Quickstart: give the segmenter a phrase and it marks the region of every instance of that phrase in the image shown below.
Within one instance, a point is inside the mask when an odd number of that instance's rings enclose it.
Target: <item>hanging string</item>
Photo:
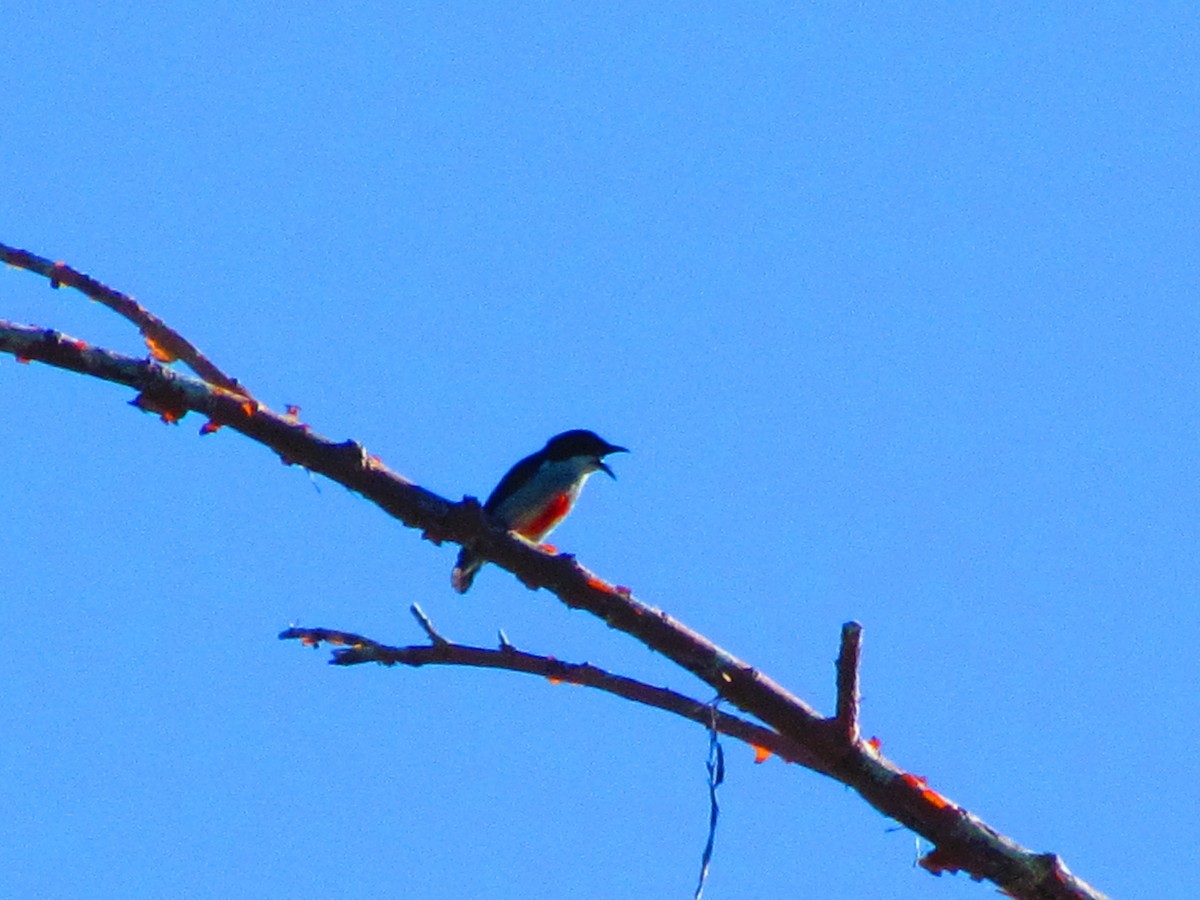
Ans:
[[[707,878],[714,849],[716,829],[719,815],[719,806],[716,788],[723,783],[725,773],[723,748],[720,742],[716,724],[717,709],[722,699],[718,696],[709,705],[710,716],[709,723],[709,750],[706,764],[710,802],[710,818],[708,838],[702,857],[702,863],[698,881],[694,895],[694,900],[701,900]]]

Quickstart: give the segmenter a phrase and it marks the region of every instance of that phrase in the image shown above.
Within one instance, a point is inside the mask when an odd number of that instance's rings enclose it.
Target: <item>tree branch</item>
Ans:
[[[54,262],[29,252],[0,243],[0,262],[41,275],[49,279],[52,288],[71,287],[120,314],[137,326],[155,358],[161,362],[182,361],[198,375],[209,383],[249,398],[250,394],[235,379],[226,375],[192,344],[139,304],[132,297],[117,291],[61,262]]]
[[[762,726],[730,714],[714,711],[712,705],[671,690],[612,673],[588,663],[567,663],[552,657],[519,651],[510,644],[493,649],[458,644],[447,640],[429,625],[430,644],[398,647],[386,645],[360,635],[331,629],[291,627],[280,633],[279,639],[296,640],[314,648],[323,643],[337,646],[330,661],[332,665],[347,666],[373,662],[390,667],[399,664],[413,667],[444,665],[505,670],[544,677],[552,683],[567,683],[594,688],[625,699],[672,713],[708,728],[715,723],[716,731],[793,763],[820,771],[821,762],[800,745]],[[417,618],[429,624],[422,612]]]
[[[450,644],[434,627],[431,621],[418,604],[414,603],[409,609],[427,635],[434,646],[449,646]],[[505,639],[501,647],[505,647],[512,648]],[[384,646],[371,641],[372,645],[379,648]]]
[[[997,833],[976,817],[928,787],[924,779],[904,771],[880,754],[878,741],[855,741],[857,674],[855,638],[843,637],[844,666],[839,665],[839,715],[827,720],[780,685],[667,614],[635,599],[629,589],[610,585],[582,567],[568,554],[551,555],[490,523],[473,497],[455,504],[398,476],[354,441],[337,443],[313,433],[294,417],[275,413],[240,392],[176,373],[154,361],[140,360],[107,351],[55,332],[0,322],[0,349],[24,361],[34,360],[139,389],[136,404],[174,422],[191,410],[210,418],[202,433],[224,424],[273,449],[286,463],[304,466],[348,487],[433,542],[469,543],[482,557],[515,574],[530,590],[545,586],[569,607],[584,609],[670,659],[714,688],[722,697],[803,748],[819,763],[813,767],[852,787],[875,808],[926,838],[936,848],[920,861],[931,873],[966,871],[972,878],[991,880],[1015,898],[1099,898],[1104,896],[1073,876],[1054,854],[1036,854]],[[33,257],[27,266],[56,282],[66,270],[52,264],[48,272],[34,266],[45,262]]]
[[[835,721],[842,738],[851,745],[856,745],[860,739],[859,720],[858,722],[860,697],[859,684],[859,668],[861,653],[862,626],[856,622],[850,622],[843,625],[841,639],[841,648],[837,662],[837,701]]]

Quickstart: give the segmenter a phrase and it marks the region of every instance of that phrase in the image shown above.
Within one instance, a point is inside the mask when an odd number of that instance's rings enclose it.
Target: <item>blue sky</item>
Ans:
[[[589,427],[634,452],[614,460],[619,481],[594,480],[554,542],[830,711],[838,628],[852,617],[865,625],[863,726],[892,758],[1027,847],[1061,853],[1076,872],[1115,897],[1190,897],[1200,816],[1197,475],[1200,15],[1191,3],[1046,9],[1045,4],[782,5],[314,4],[33,4],[0,37],[6,93],[0,240],[73,264],[141,300],[277,409],[294,402],[317,432],[360,441],[398,471],[445,496],[485,495],[508,465],[566,427]],[[707,828],[706,735],[697,727],[587,691],[503,673],[328,668],[324,656],[274,640],[289,623],[345,628],[398,644],[423,638],[405,609],[417,601],[450,638],[488,644],[501,627],[519,648],[592,663],[707,698],[706,689],[626,638],[489,568],[464,599],[449,591],[453,547],[434,548],[342,488],[305,475],[231,432],[198,438],[199,420],[168,428],[126,406],[127,390],[0,358],[1,615],[8,633],[0,680],[9,735],[0,747],[5,828],[0,895],[195,896],[690,897]],[[989,887],[915,870],[916,842],[838,784],[732,744],[708,897],[991,897]],[[0,276],[0,318],[46,325],[124,352],[142,352],[136,333],[105,310],[12,269]]]

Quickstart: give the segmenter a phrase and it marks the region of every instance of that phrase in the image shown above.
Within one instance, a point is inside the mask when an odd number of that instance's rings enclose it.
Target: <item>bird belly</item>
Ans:
[[[531,541],[540,542],[564,519],[574,506],[583,485],[591,475],[587,461],[569,460],[544,464],[528,482],[497,506],[492,515],[497,521]]]
[[[540,541],[556,527],[569,512],[573,504],[574,497],[569,492],[561,492],[551,496],[548,501],[514,524],[512,529],[531,541]]]

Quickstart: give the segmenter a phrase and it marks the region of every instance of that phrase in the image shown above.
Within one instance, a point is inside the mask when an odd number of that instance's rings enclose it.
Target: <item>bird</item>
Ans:
[[[542,449],[520,460],[503,477],[484,503],[483,510],[494,522],[530,541],[539,543],[550,534],[572,509],[586,480],[596,471],[603,471],[615,480],[616,476],[602,458],[610,454],[630,452],[626,448],[611,444],[590,430],[574,429],[551,437]],[[462,595],[469,589],[477,573],[486,562],[465,545],[461,550],[451,576],[452,588]]]

